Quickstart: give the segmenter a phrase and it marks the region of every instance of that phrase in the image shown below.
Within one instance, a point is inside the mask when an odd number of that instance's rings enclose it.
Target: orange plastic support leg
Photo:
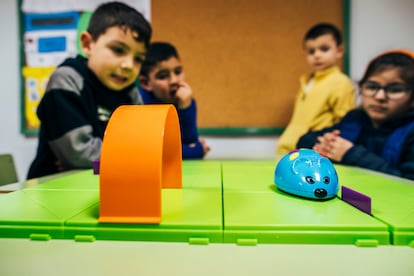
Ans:
[[[122,223],[144,223],[155,224],[161,222],[161,188],[182,188],[182,163],[181,140],[178,116],[175,107],[171,105],[126,105],[117,108],[110,118],[105,133],[102,146],[100,164],[100,213],[99,222]]]

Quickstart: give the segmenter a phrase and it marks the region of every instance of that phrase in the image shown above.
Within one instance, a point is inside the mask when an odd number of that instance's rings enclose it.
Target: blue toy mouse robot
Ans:
[[[338,178],[337,173],[332,163],[329,159],[310,149],[299,149],[286,154],[277,164],[274,175],[274,183],[278,189],[287,193],[302,197],[321,200],[328,199],[335,197],[338,191]]]

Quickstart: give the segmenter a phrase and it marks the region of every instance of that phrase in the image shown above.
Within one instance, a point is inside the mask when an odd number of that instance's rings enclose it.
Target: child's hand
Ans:
[[[210,147],[207,145],[205,140],[203,139],[201,139],[199,140],[202,146],[204,151],[204,155],[202,156],[204,156],[210,151]]]
[[[175,96],[178,101],[178,106],[180,109],[184,109],[189,107],[191,105],[192,99],[192,90],[190,86],[185,82],[181,82],[180,84],[179,82],[179,88],[178,88],[176,93]]]
[[[56,166],[58,172],[64,171],[65,169],[60,160],[56,160],[55,162],[55,166]]]
[[[210,150],[210,148],[206,143],[204,139],[199,139],[199,141],[203,149],[204,155],[203,153],[203,158]],[[189,144],[190,149],[191,148],[194,148],[196,145],[196,143],[191,143],[193,144]]]
[[[318,137],[318,143],[312,148],[316,151],[326,156],[333,161],[340,162],[347,151],[352,147],[353,147],[353,143],[339,136],[339,130],[334,130],[336,131],[328,132],[323,135]]]

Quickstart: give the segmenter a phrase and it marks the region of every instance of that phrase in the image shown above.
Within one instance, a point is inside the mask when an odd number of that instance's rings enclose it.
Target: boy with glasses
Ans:
[[[301,137],[297,145],[300,148],[312,148],[336,162],[343,164],[361,167],[411,179],[414,179],[414,59],[414,53],[406,50],[388,51],[371,61],[362,79],[359,83],[361,98],[361,107],[349,112],[340,122],[332,127],[315,132],[311,132]]]

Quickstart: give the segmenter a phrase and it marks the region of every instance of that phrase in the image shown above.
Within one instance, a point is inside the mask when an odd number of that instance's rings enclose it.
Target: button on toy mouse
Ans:
[[[329,159],[310,149],[299,149],[290,152],[281,158],[276,167],[274,175],[274,181],[275,185],[278,189],[287,193],[302,197],[321,200],[335,197],[338,192],[338,178],[337,173],[332,163]]]

